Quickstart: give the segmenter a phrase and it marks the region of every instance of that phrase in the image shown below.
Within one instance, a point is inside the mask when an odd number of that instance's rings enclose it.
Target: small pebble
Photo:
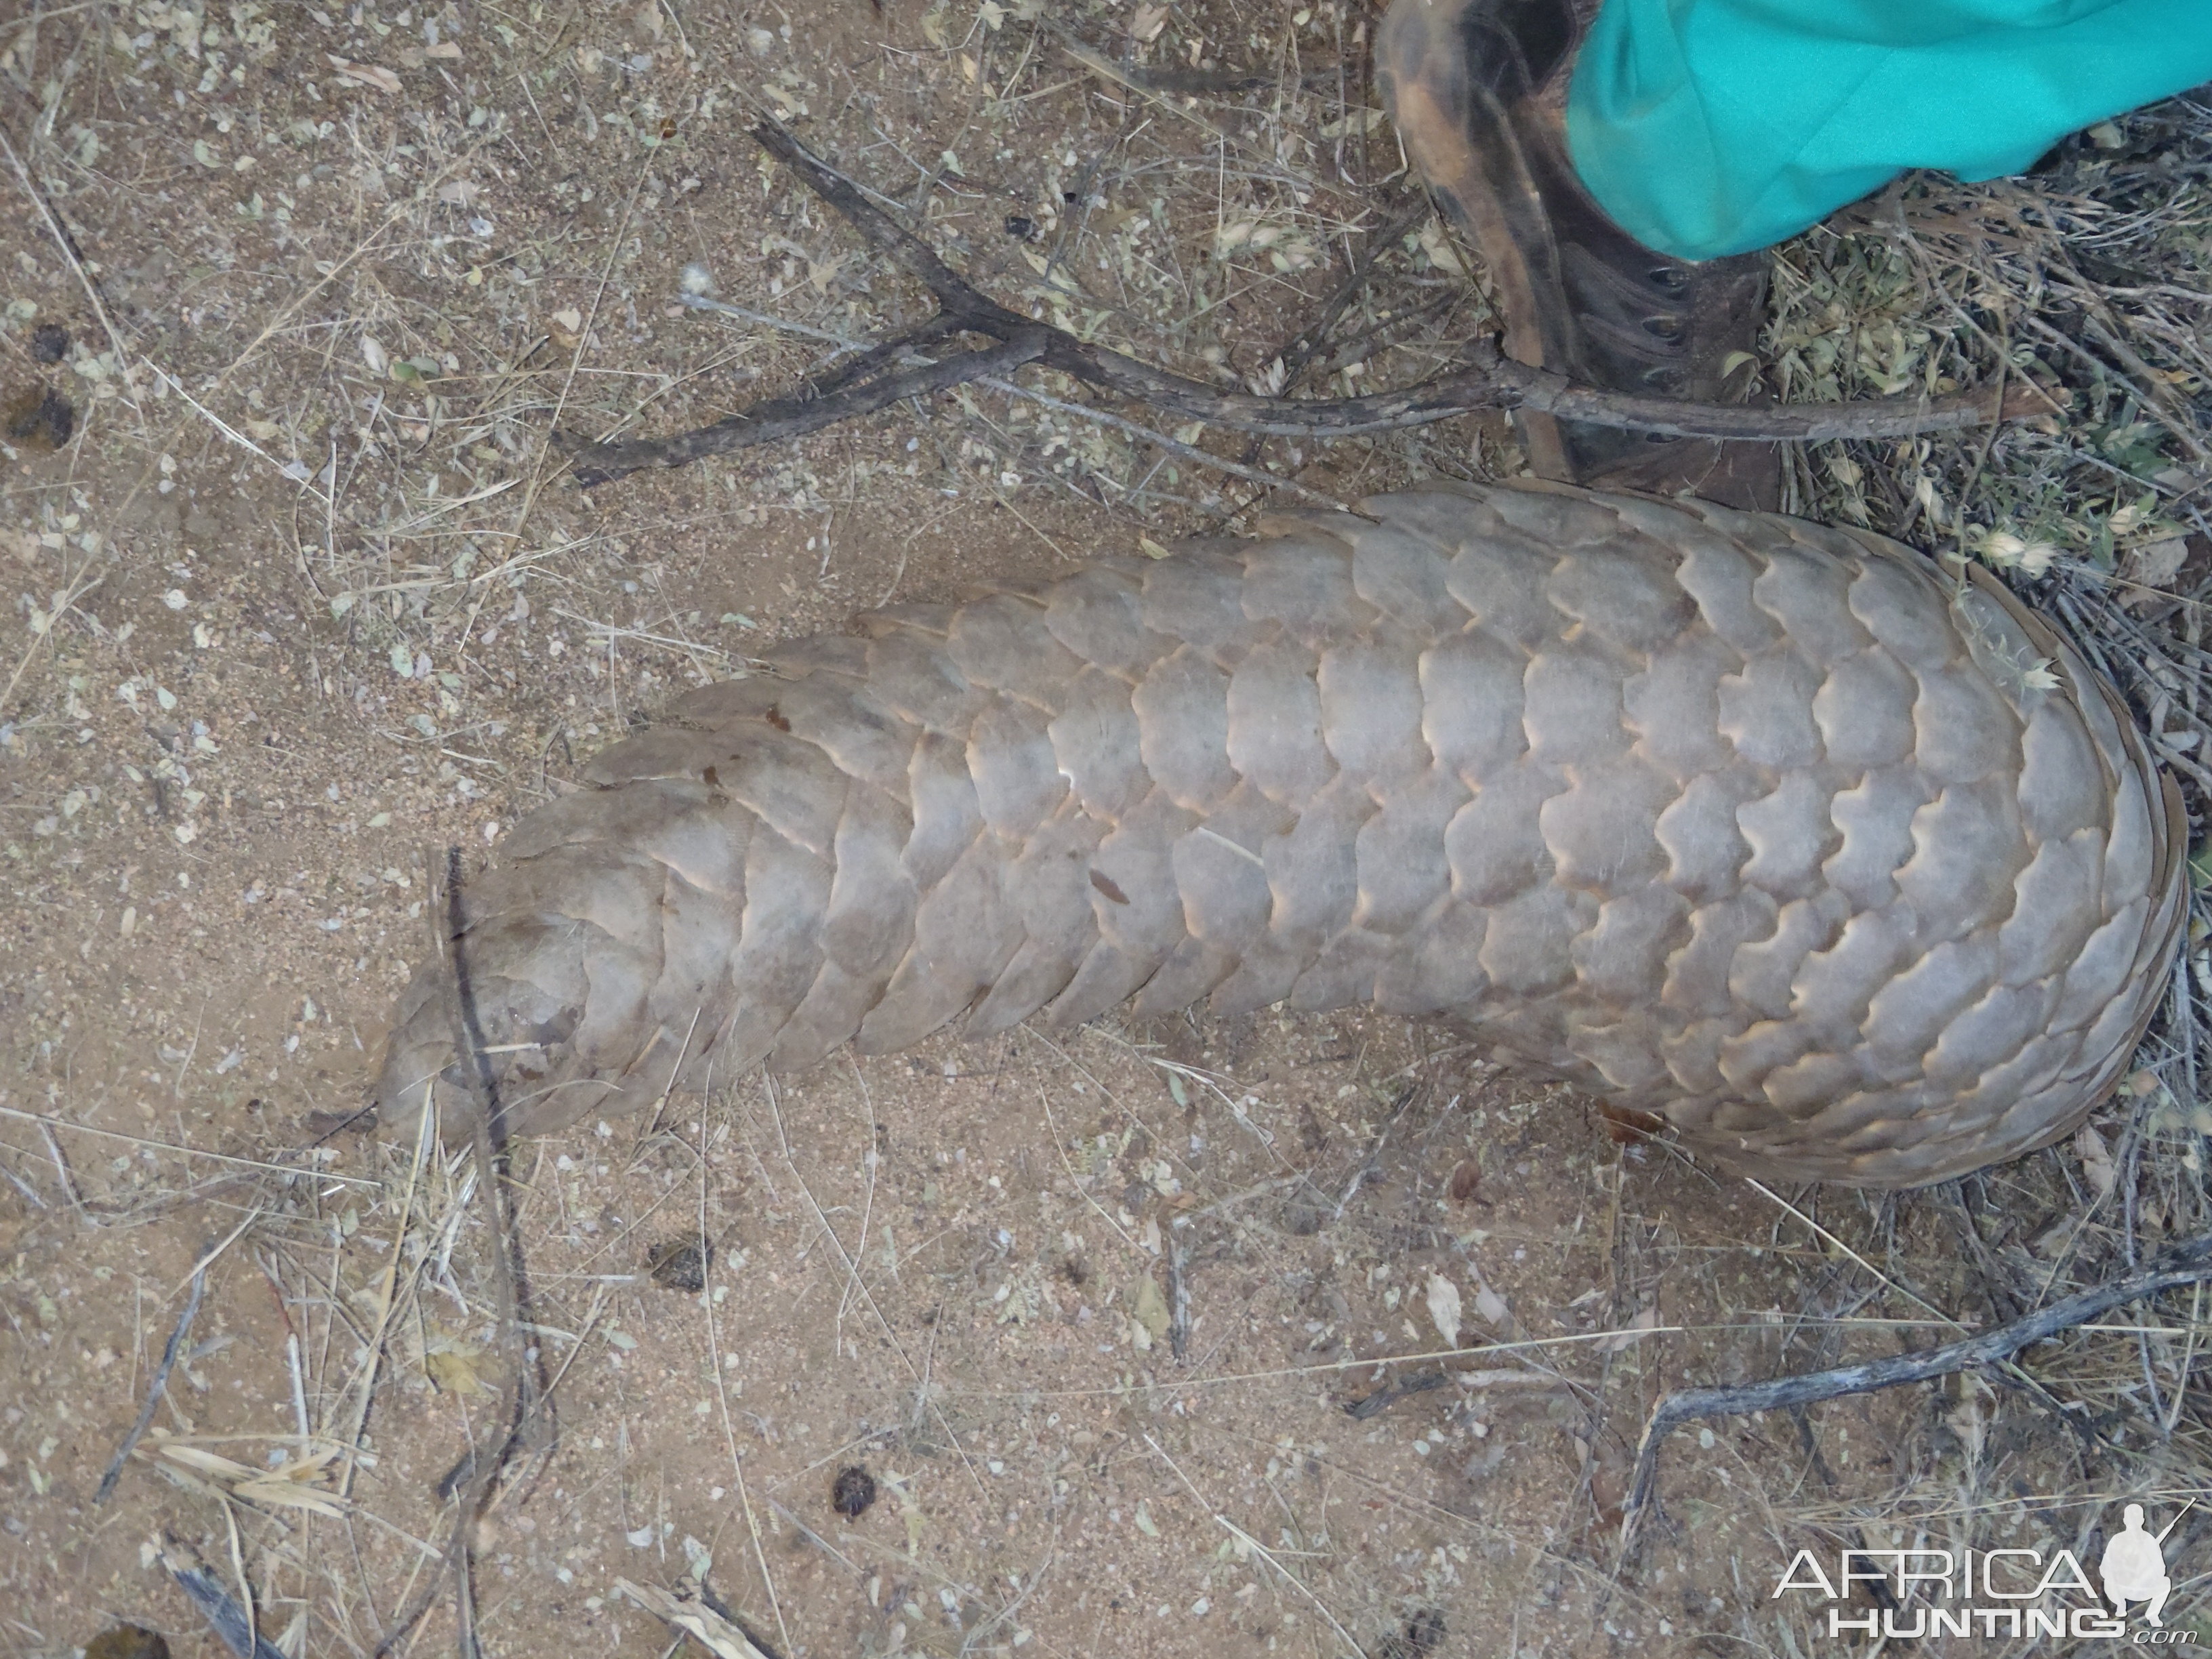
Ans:
[[[70,337],[67,329],[58,324],[50,322],[39,325],[32,332],[29,349],[34,361],[44,365],[58,364],[67,355],[70,343]]]

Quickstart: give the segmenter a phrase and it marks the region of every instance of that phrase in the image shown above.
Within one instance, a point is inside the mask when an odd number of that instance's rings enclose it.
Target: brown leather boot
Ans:
[[[1376,38],[1377,75],[1407,155],[1449,216],[1474,244],[1492,275],[1509,356],[1601,389],[1711,402],[1743,401],[1753,377],[1748,364],[1764,317],[1768,264],[1764,252],[1695,263],[1645,248],[1613,222],[1580,184],[1566,149],[1564,111],[1570,70],[1594,6],[1579,13],[1575,0],[1395,0]],[[1534,472],[1546,478],[1667,495],[1691,494],[1739,507],[1771,511],[1779,502],[1780,458],[1778,446],[1666,438],[1523,412],[1516,416]]]

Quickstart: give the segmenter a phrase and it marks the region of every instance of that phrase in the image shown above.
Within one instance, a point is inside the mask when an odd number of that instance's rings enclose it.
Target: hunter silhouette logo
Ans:
[[[2154,1538],[2145,1530],[2143,1506],[2130,1503],[2124,1510],[2124,1529],[2108,1541],[2100,1568],[2106,1597],[2112,1601],[2116,1616],[2125,1620],[2130,1601],[2145,1601],[2143,1618],[2154,1626],[2161,1623],[2164,1607],[2172,1587],[2163,1558],[2163,1540],[2182,1517],[2179,1515]]]
[[[2141,1503],[2124,1506],[2121,1529],[2110,1534],[2098,1564],[2102,1595],[2073,1551],[2014,1547],[1980,1549],[1846,1549],[1838,1554],[1832,1576],[1812,1550],[1801,1550],[1783,1573],[1773,1593],[1812,1592],[1826,1602],[1826,1633],[1832,1638],[1859,1634],[1893,1642],[1937,1638],[2129,1640],[2131,1645],[2194,1645],[2197,1632],[2162,1623],[2173,1583],[2165,1555],[2165,1542],[2195,1503],[2193,1498],[2156,1534],[2149,1532]],[[1879,1605],[1850,1607],[1855,1586],[1863,1587]]]

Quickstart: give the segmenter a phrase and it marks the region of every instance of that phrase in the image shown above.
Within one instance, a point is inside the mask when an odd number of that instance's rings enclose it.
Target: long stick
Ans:
[[[941,313],[921,329],[881,343],[828,386],[764,402],[710,426],[668,439],[580,447],[574,453],[575,476],[588,489],[646,468],[676,466],[740,447],[799,436],[913,396],[1008,372],[1032,362],[1106,392],[1211,425],[1262,435],[1329,437],[1407,429],[1482,409],[1522,410],[1605,426],[1681,437],[1767,442],[1899,436],[1979,426],[2030,411],[2027,398],[2007,398],[2002,386],[1952,396],[1757,407],[1706,404],[1602,391],[1504,357],[1486,342],[1461,368],[1402,389],[1346,399],[1308,399],[1233,393],[1157,368],[1008,309],[976,290],[918,238],[897,226],[849,181],[774,123],[763,122],[751,135],[850,224],[876,253],[903,268],[937,298]],[[959,331],[995,339],[1000,348],[933,360],[915,357],[915,347]],[[907,373],[869,377],[902,357],[920,362]]]
[[[1752,1384],[1679,1390],[1663,1398],[1651,1413],[1638,1446],[1634,1475],[1623,1519],[1623,1551],[1632,1540],[1639,1518],[1653,1495],[1658,1447],[1668,1431],[1691,1420],[1773,1409],[1785,1409],[1931,1379],[2003,1360],[2031,1345],[2096,1319],[2117,1306],[2212,1278],[2212,1232],[2172,1246],[2139,1270],[1978,1335],[1916,1353]]]
[[[182,1352],[183,1346],[201,1305],[205,1288],[204,1266],[191,1275],[189,1297],[171,1334],[152,1378],[138,1417],[116,1452],[94,1495],[94,1506],[106,1504],[129,1456],[149,1427],[169,1376]]]
[[[379,1641],[372,1659],[383,1659],[427,1613],[448,1574],[456,1596],[457,1648],[461,1659],[474,1659],[478,1651],[471,1570],[473,1526],[494,1482],[520,1436],[535,1403],[529,1397],[529,1370],[518,1327],[518,1300],[504,1201],[499,1190],[504,1132],[477,1024],[461,947],[465,928],[459,848],[447,848],[441,866],[434,854],[425,857],[434,947],[446,972],[445,988],[454,1047],[470,1098],[469,1126],[478,1185],[477,1194],[488,1226],[498,1318],[497,1350],[502,1358],[504,1410],[496,1444],[473,1455],[470,1479],[457,1497],[456,1514],[441,1569]]]

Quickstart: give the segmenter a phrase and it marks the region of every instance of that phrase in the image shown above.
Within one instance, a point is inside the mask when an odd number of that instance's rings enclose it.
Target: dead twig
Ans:
[[[240,1659],[287,1659],[282,1650],[257,1633],[251,1616],[204,1567],[182,1557],[173,1541],[164,1543],[157,1562],[198,1610],[223,1644]]]
[[[966,352],[872,380],[864,377],[875,368],[956,329],[935,322],[864,352],[839,379],[842,388],[770,399],[702,428],[667,439],[591,445],[578,451],[577,480],[587,489],[644,468],[672,468],[738,449],[792,439],[884,408],[907,398],[929,395],[975,380],[1001,374],[1036,360],[1045,351],[1044,330],[1035,326],[993,349]]]
[[[1340,77],[1334,67],[1292,76],[1224,68],[1200,70],[1169,67],[1152,68],[1107,60],[1066,29],[1048,21],[1043,27],[1076,62],[1111,82],[1147,93],[1200,96],[1279,90],[1286,86],[1334,86]]]
[[[4,1164],[0,1164],[0,1177],[4,1177],[33,1207],[43,1211],[50,1207],[35,1188]]]
[[[1172,1221],[1167,1232],[1166,1252],[1169,1287],[1170,1355],[1178,1364],[1188,1363],[1191,1323],[1189,1269],[1189,1247],[1185,1237],[1186,1219],[1179,1216]]]
[[[681,1636],[688,1636],[719,1659],[772,1659],[772,1656],[722,1612],[709,1605],[705,1599],[676,1595],[652,1586],[640,1585],[626,1578],[617,1578],[613,1589],[663,1621]]]
[[[1152,1434],[1143,1436],[1145,1444],[1162,1461],[1213,1522],[1252,1554],[1257,1556],[1281,1577],[1287,1585],[1303,1595],[1336,1635],[1353,1652],[1364,1651],[1323,1600],[1267,1547],[1218,1509]]]
[[[58,1127],[155,1152],[217,1162],[246,1170],[258,1170],[292,1177],[312,1176],[317,1182],[333,1182],[372,1188],[380,1183],[368,1178],[211,1152],[173,1142],[156,1140],[0,1105],[0,1116],[26,1122],[40,1128],[73,1206],[82,1210],[82,1201],[51,1132]],[[354,1115],[313,1139],[285,1150],[296,1152],[311,1151],[326,1143],[339,1130],[360,1118],[367,1118],[372,1108]]]
[[[1440,1369],[1412,1374],[1387,1384],[1364,1397],[1346,1402],[1343,1408],[1352,1419],[1364,1421],[1377,1415],[1400,1400],[1446,1386],[1451,1380],[1451,1373]]]
[[[1355,1420],[1364,1421],[1376,1416],[1401,1400],[1454,1383],[1469,1390],[1497,1389],[1568,1393],[1570,1385],[1562,1378],[1532,1370],[1496,1369],[1458,1371],[1438,1369],[1407,1375],[1360,1398],[1344,1402],[1343,1410]]]
[[[204,1265],[191,1275],[189,1295],[151,1379],[140,1413],[118,1447],[97,1489],[94,1501],[96,1507],[106,1503],[129,1457],[150,1425],[159,1403],[204,1298],[206,1276]]]
[[[1425,194],[1419,194],[1413,204],[1371,235],[1338,288],[1324,301],[1316,317],[1288,342],[1279,354],[1284,364],[1285,386],[1295,381],[1324,348],[1336,324],[1369,281],[1379,257],[1408,234],[1421,226],[1435,211]]]
[[[36,1119],[64,1194],[72,1209],[85,1225],[94,1227],[103,1224],[92,1218],[82,1200],[62,1151],[49,1126],[43,1119]]]
[[[1663,1398],[1651,1413],[1638,1445],[1634,1474],[1622,1521],[1622,1551],[1626,1555],[1655,1490],[1657,1449],[1668,1432],[1690,1420],[1769,1410],[1789,1410],[1832,1399],[1922,1382],[2004,1360],[2028,1346],[2091,1321],[2125,1304],[2212,1278],[2212,1233],[2205,1233],[2169,1249],[2136,1272],[2069,1297],[2034,1313],[1975,1336],[1892,1358],[1747,1384],[1677,1390]]]
[[[15,174],[20,189],[33,207],[83,289],[93,311],[116,354],[117,366],[135,408],[141,395],[137,376],[135,359],[106,306],[102,293],[88,272],[82,256],[71,236],[48,201],[46,191],[36,182],[3,131],[0,131],[0,150]]]
[[[1991,389],[1939,398],[1910,397],[1828,404],[1739,407],[1617,393],[1577,384],[1555,373],[1508,360],[1485,342],[1468,365],[1407,388],[1338,400],[1235,394],[1142,362],[1000,306],[958,276],[921,240],[897,226],[849,181],[774,123],[762,123],[751,136],[845,219],[878,255],[897,264],[929,289],[941,309],[929,325],[873,346],[837,379],[836,391],[772,399],[703,428],[668,439],[579,446],[572,453],[577,480],[588,489],[647,468],[678,466],[726,450],[798,436],[900,401],[1036,363],[1106,393],[1205,424],[1262,435],[1334,437],[1407,429],[1483,409],[1523,410],[1606,426],[1680,437],[1771,441],[1904,436],[1973,427],[2030,412],[2029,400]],[[933,361],[898,374],[866,378],[926,343],[960,331],[998,340],[999,347]]]
[[[373,1650],[372,1659],[382,1659],[426,1613],[448,1574],[453,1579],[456,1601],[457,1649],[461,1659],[476,1659],[478,1653],[471,1568],[473,1526],[496,1479],[534,1414],[528,1364],[521,1347],[516,1279],[501,1183],[504,1164],[504,1132],[460,947],[465,931],[459,848],[448,848],[441,870],[435,857],[426,857],[426,874],[433,901],[427,908],[434,945],[446,972],[445,981],[454,1048],[469,1095],[471,1148],[492,1256],[498,1323],[496,1346],[505,1371],[501,1391],[506,1402],[500,1441],[488,1454],[472,1451],[473,1467],[459,1496],[443,1564]]]

